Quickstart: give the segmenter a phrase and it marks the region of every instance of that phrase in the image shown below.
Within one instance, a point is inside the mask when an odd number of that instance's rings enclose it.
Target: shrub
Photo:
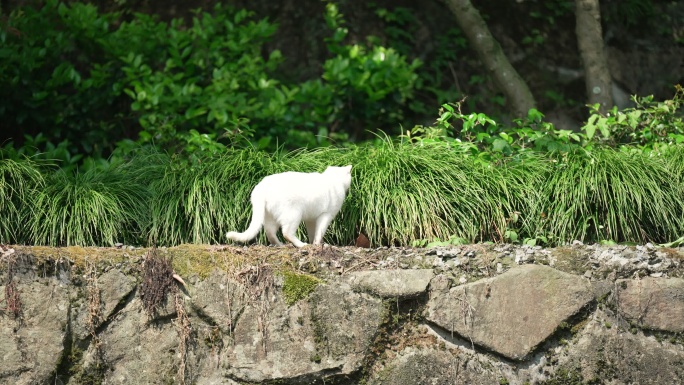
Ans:
[[[25,7],[15,9],[8,19],[7,28],[0,28],[0,109],[0,120],[4,122],[6,133],[22,139],[21,133],[34,136],[42,132],[50,142],[56,143],[64,141],[71,153],[85,153],[99,156],[114,149],[110,137],[121,137],[124,132],[124,111],[118,109],[117,103],[121,101],[121,86],[113,60],[118,53],[111,52],[108,46],[109,31],[117,14],[99,14],[96,7],[90,4],[74,3],[67,5],[54,0],[48,0],[41,8]]]
[[[349,130],[359,139],[365,136],[364,130],[395,126],[415,87],[417,62],[409,63],[393,50],[376,45],[344,45],[340,13],[331,25],[337,37],[329,45],[332,57],[326,62],[321,78],[298,83],[275,77],[284,58],[278,50],[264,53],[264,46],[276,31],[276,26],[265,19],[256,20],[250,12],[218,4],[209,11],[196,11],[188,26],[181,18],[163,22],[152,16],[134,13],[127,22],[117,13],[100,13],[92,4],[66,3],[50,0],[40,9],[26,7],[15,10],[8,19],[8,26],[0,31],[0,58],[0,119],[7,122],[16,145],[39,145],[39,151],[51,151],[48,145],[65,150],[75,163],[77,156],[107,157],[118,145],[127,146],[129,139],[193,157],[222,153],[226,146],[248,139],[259,148],[275,149],[281,144],[293,149],[349,140]]]
[[[418,79],[416,70],[423,64],[417,59],[408,64],[407,58],[393,49],[375,45],[370,37],[367,48],[359,44],[346,45],[342,44],[347,34],[343,17],[333,3],[327,3],[325,16],[326,21],[333,34],[327,41],[328,50],[335,55],[324,63],[323,81],[332,92],[330,108],[325,115],[336,124],[355,127],[352,133],[359,137],[364,136],[364,130],[373,131],[377,128],[392,129],[403,120],[403,109],[412,98]],[[374,122],[370,126],[368,122]]]
[[[226,135],[233,136],[239,131],[258,131],[260,136],[277,135],[283,117],[292,98],[290,89],[273,78],[271,74],[283,59],[278,50],[270,53],[266,59],[262,57],[263,44],[276,32],[276,27],[265,20],[253,21],[251,12],[218,5],[210,12],[197,12],[190,25],[186,27],[181,19],[174,19],[169,24],[157,21],[155,17],[140,15],[131,22],[122,24],[113,34],[113,44],[128,47],[129,53],[122,58],[126,94],[132,99],[131,108],[138,117],[141,126],[140,139],[141,143],[156,143],[176,150],[189,140],[188,136],[202,134],[215,141]],[[243,118],[250,123],[247,127]]]
[[[639,97],[632,97],[636,107],[618,111],[616,106],[607,114],[600,113],[598,105],[590,106],[592,113],[588,120],[586,125],[582,128],[589,140],[593,139],[597,132],[601,134],[596,140],[609,145],[620,145],[629,144],[640,148],[646,151],[657,150],[659,146],[684,143],[684,120],[678,111],[684,101],[684,88],[680,85],[676,85],[674,95],[672,99],[658,102],[653,100],[653,96]]]

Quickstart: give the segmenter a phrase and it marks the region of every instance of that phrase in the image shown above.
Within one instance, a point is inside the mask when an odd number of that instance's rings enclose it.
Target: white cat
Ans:
[[[278,229],[282,228],[283,237],[297,247],[301,247],[307,244],[297,239],[296,232],[301,222],[305,222],[309,241],[313,240],[314,245],[320,244],[327,229],[333,219],[340,210],[351,183],[351,165],[343,167],[329,167],[322,173],[312,173],[286,172],[265,177],[254,189],[251,195],[251,201],[253,209],[252,220],[247,230],[243,233],[227,232],[225,237],[238,242],[247,242],[257,236],[262,226],[270,243],[278,246],[282,245],[276,234]]]

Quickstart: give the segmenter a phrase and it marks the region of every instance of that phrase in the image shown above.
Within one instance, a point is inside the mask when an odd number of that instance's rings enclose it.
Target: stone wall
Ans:
[[[256,384],[573,384],[594,383],[675,384],[684,377],[684,250],[642,246],[587,246],[579,244],[555,249],[502,245],[477,245],[431,249],[293,248],[194,246],[154,250],[125,247],[117,249],[56,249],[2,246],[0,282],[0,384]],[[156,276],[174,282],[153,312],[147,311],[145,299],[153,297],[145,267],[152,255],[171,260],[177,277]],[[203,259],[212,269],[197,263]]]

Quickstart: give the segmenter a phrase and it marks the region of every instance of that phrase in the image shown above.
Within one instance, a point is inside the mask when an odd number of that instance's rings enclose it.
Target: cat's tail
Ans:
[[[252,218],[249,227],[244,232],[240,233],[232,231],[226,233],[226,237],[231,240],[238,242],[245,243],[256,237],[263,226],[265,214],[265,194],[259,189],[256,187],[251,196],[252,210],[253,208]]]

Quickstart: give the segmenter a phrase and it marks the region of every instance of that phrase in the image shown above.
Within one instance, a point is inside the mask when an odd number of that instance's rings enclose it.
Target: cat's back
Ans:
[[[283,193],[287,191],[294,191],[304,190],[313,186],[319,183],[322,174],[318,173],[308,173],[288,171],[286,172],[270,175],[264,178],[259,184],[259,186],[266,187],[272,189],[276,189]]]

